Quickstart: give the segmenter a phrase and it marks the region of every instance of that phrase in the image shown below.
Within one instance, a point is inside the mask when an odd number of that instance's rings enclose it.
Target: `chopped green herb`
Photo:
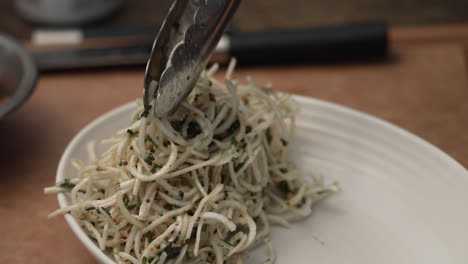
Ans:
[[[234,169],[235,172],[239,171],[245,164],[245,162],[241,162],[235,166]]]
[[[136,204],[126,204],[125,207],[129,210],[131,210],[137,206]]]
[[[157,164],[153,164],[152,168],[151,168],[150,172],[154,174],[157,170],[158,168],[159,170],[159,165]]]
[[[129,136],[133,136],[137,133],[129,129],[127,129],[127,134],[128,132]]]
[[[236,157],[232,157],[231,160],[233,162],[234,162],[239,159],[238,158],[236,155]]]
[[[278,182],[276,186],[280,191],[286,194],[291,192],[291,190],[287,181],[283,180],[283,181]]]
[[[287,146],[288,145],[288,141],[287,141],[283,138],[280,139],[283,145],[283,146]]]
[[[59,187],[71,189],[76,185],[72,183],[71,183],[70,179],[65,179],[59,186]]]
[[[84,209],[87,211],[88,211],[96,209],[95,207],[90,207],[88,208]]]
[[[149,155],[144,158],[144,161],[149,164],[152,163],[152,154],[150,153]]]
[[[149,105],[145,106],[144,110],[141,114],[141,117],[147,117],[149,114],[149,112],[152,107],[152,105]]]
[[[157,145],[153,139],[152,140],[151,136],[148,136],[148,140],[156,147],[157,147]]]
[[[118,165],[121,166],[123,165],[123,161],[121,160]]]
[[[102,210],[106,212],[110,217],[111,215],[111,214],[109,210],[109,209],[101,207]],[[97,213],[101,214],[100,210],[96,209]]]
[[[222,239],[222,241],[230,246],[234,246],[226,239]]]
[[[203,176],[200,175],[199,177],[198,175],[198,179],[201,184],[203,184]]]
[[[184,243],[187,244],[191,241],[190,240],[188,237],[187,239],[185,239]]]
[[[155,153],[155,149],[150,149],[150,153],[154,154]]]
[[[181,120],[175,120],[171,121],[171,125],[173,128],[175,130],[179,132],[182,130],[183,126],[185,123],[186,119],[185,118]]]
[[[173,243],[177,243],[177,242],[179,239],[178,235],[174,240]]]
[[[148,233],[145,233],[145,236],[148,242],[148,244],[152,242],[154,240],[153,236],[150,232],[146,232]]]
[[[207,230],[207,226],[208,225],[204,224],[203,223],[201,231],[204,232],[208,231]]]
[[[164,250],[165,253],[166,251],[167,257],[166,259],[169,260],[176,258],[179,254],[181,250],[181,248],[179,247],[173,247],[171,242]]]
[[[172,219],[175,221],[176,220],[176,216],[172,216]]]
[[[142,259],[141,264],[147,264],[147,257],[144,256]]]
[[[111,216],[111,214],[109,210],[110,209],[105,208],[101,208],[110,216]]]
[[[231,137],[231,144],[233,145],[237,145],[238,143],[238,142],[235,137]]]

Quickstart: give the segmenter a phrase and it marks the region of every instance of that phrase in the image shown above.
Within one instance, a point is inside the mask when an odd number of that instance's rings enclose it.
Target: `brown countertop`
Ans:
[[[0,122],[0,133],[2,140],[0,154],[0,224],[2,231],[0,263],[94,263],[93,258],[80,243],[60,216],[49,221],[46,216],[57,207],[56,196],[43,196],[43,187],[54,184],[55,173],[59,159],[68,142],[83,126],[98,116],[111,109],[140,96],[143,77],[143,68],[121,69],[48,74],[42,77],[35,93],[25,106]],[[465,26],[454,37],[446,35],[447,30],[442,30],[443,36],[434,40],[431,33],[420,36],[417,29],[393,31],[393,57],[390,61],[346,65],[245,68],[238,70],[236,75],[242,80],[249,73],[259,84],[272,81],[274,89],[318,98],[348,106],[382,118],[402,127],[429,141],[449,154],[466,167],[468,162],[468,94],[465,46],[468,36]]]

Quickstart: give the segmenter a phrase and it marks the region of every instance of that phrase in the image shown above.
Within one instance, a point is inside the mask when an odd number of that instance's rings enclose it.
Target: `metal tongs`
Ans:
[[[146,68],[144,84],[144,104],[146,108],[154,99],[154,112],[156,116],[163,117],[172,114],[194,88],[201,73],[206,66],[209,58],[216,47],[237,8],[241,0],[175,0],[167,16],[153,45],[151,55]]]

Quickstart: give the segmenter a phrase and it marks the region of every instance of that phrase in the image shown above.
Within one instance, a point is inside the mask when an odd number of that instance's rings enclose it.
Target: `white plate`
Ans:
[[[314,207],[314,213],[305,220],[294,224],[288,229],[277,227],[272,232],[272,238],[278,257],[276,263],[381,263],[423,263],[428,264],[453,263],[468,264],[468,212],[466,205],[468,201],[468,174],[462,166],[434,146],[407,132],[386,122],[362,113],[340,106],[318,100],[301,97],[296,98],[302,106],[302,111],[298,119],[296,136],[291,145],[291,154],[301,169],[323,175],[326,179],[339,181],[343,190]],[[58,181],[74,173],[69,161],[73,157],[86,159],[86,142],[106,138],[117,130],[128,125],[133,104],[127,104],[104,115],[88,125],[70,143],[60,161],[57,176]],[[65,217],[80,239],[102,263],[112,263],[111,259],[97,249],[70,216]],[[258,263],[264,260],[262,249],[258,249],[247,259],[247,263]],[[59,195],[59,204],[63,206],[68,203],[63,195]]]

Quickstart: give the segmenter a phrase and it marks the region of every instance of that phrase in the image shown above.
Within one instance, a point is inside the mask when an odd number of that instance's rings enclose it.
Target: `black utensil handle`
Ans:
[[[375,22],[367,23],[332,26],[295,30],[247,33],[232,36],[230,42],[230,55],[236,57],[241,64],[257,64],[261,63],[266,64],[277,63],[275,64],[306,62],[330,62],[381,58],[387,56],[388,42],[388,28],[385,23]]]

